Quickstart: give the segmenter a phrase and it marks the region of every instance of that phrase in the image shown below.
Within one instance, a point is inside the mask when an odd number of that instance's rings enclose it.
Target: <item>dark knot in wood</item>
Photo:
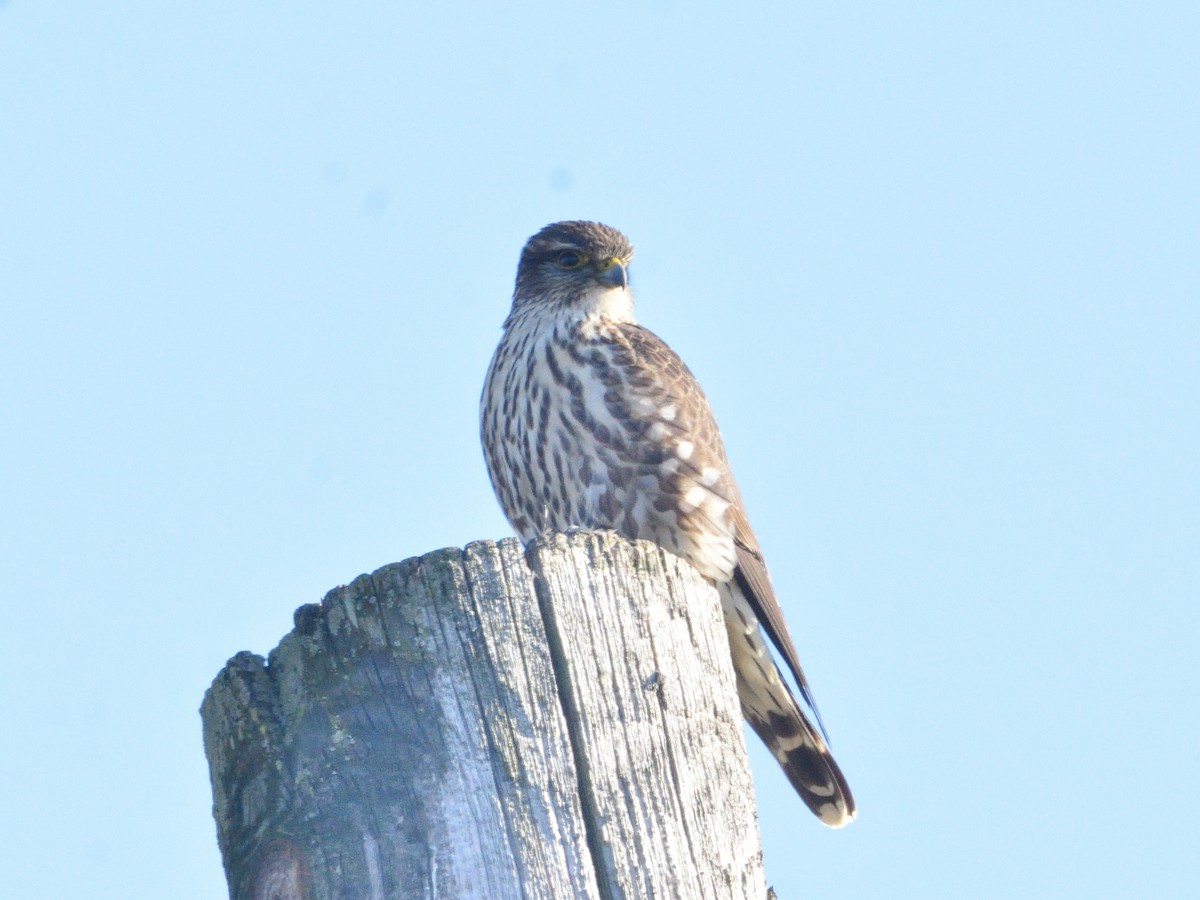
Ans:
[[[310,894],[309,887],[310,879],[303,853],[295,843],[280,839],[269,841],[258,853],[252,867],[250,894],[251,900],[309,900]]]

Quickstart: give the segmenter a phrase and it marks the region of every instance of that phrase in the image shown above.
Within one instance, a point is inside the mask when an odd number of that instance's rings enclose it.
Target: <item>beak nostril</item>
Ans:
[[[626,266],[618,259],[614,258],[603,263],[596,276],[601,283],[614,287],[627,288],[629,280]]]

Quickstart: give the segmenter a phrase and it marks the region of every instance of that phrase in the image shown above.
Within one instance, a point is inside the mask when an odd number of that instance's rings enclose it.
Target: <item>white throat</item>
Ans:
[[[514,305],[514,309],[505,323],[506,332],[539,331],[544,328],[556,329],[561,327],[576,328],[589,335],[608,326],[623,324],[636,324],[633,311],[633,297],[629,288],[596,286],[572,302],[564,303],[555,299],[545,303],[523,303]]]
[[[627,287],[613,287],[611,288],[597,288],[587,294],[579,305],[585,319],[601,319],[616,323],[634,323],[632,294]]]

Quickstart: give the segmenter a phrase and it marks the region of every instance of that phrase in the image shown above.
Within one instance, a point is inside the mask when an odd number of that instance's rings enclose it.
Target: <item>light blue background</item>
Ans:
[[[16,898],[212,898],[224,895],[196,708],[212,677],[236,650],[268,651],[290,627],[292,609],[366,570],[429,550],[510,533],[490,493],[477,443],[477,400],[525,237],[558,218],[598,218],[627,232],[640,250],[633,271],[641,319],[682,353],[709,392],[782,601],[860,807],[860,821],[839,833],[818,826],[756,743],[753,748],[768,876],[782,897],[1189,897],[1200,883],[1197,843],[1200,305],[1200,6],[1194,3],[549,3],[73,2],[0,1],[0,581],[6,596],[0,633],[0,895]]]

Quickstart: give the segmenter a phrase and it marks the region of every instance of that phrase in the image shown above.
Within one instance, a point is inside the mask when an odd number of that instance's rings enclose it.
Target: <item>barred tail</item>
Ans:
[[[742,708],[748,722],[777,760],[793,787],[808,807],[826,825],[838,829],[855,819],[856,809],[850,789],[839,767],[821,737],[792,700],[790,709],[771,708],[773,700],[764,705],[759,697],[752,708],[743,697]]]
[[[743,715],[779,763],[797,793],[814,814],[827,826],[837,828],[849,824],[855,818],[856,806],[847,782],[818,729],[804,712],[784,681],[768,647],[762,631],[745,598],[735,584],[722,585],[726,624]]]

